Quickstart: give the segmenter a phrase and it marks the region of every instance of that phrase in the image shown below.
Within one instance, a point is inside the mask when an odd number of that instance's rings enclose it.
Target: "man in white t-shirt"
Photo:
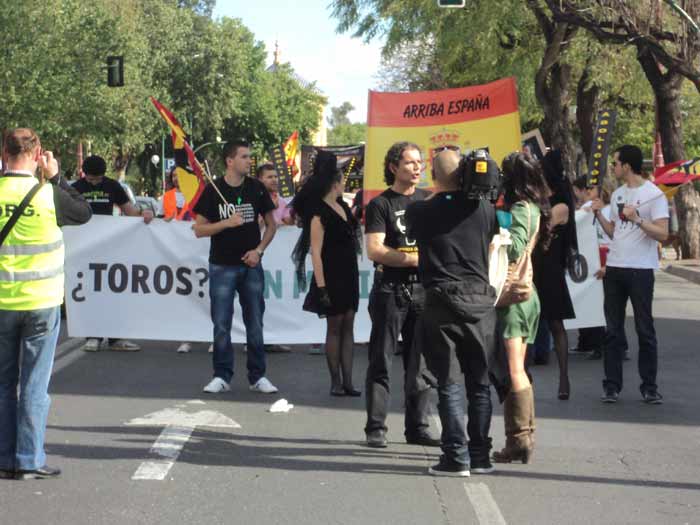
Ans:
[[[644,401],[649,404],[659,404],[663,401],[656,384],[657,368],[657,342],[652,311],[654,284],[654,272],[659,266],[657,242],[665,240],[668,235],[668,203],[662,192],[652,183],[641,177],[643,155],[637,146],[624,145],[615,151],[612,167],[615,177],[625,183],[612,194],[609,221],[601,211],[606,204],[596,198],[591,207],[604,231],[612,239],[604,280],[606,322],[608,333],[605,346],[604,366],[605,371],[603,403],[615,403],[623,385],[622,363],[624,351],[624,325],[627,300],[631,300],[639,343],[639,370],[642,381],[640,388]]]

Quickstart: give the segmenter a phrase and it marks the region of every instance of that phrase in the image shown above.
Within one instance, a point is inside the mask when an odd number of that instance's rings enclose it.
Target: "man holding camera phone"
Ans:
[[[91,218],[90,206],[59,174],[58,165],[51,151],[41,151],[39,138],[32,129],[18,128],[7,133],[4,142],[4,156],[7,160],[6,171],[0,179],[0,319],[0,478],[30,479],[58,477],[61,470],[46,465],[44,438],[50,401],[47,393],[60,326],[60,308],[64,293],[64,250],[61,226],[83,224]],[[38,167],[40,181],[34,177]]]
[[[489,246],[494,235],[499,231],[495,210],[489,199],[494,198],[498,177],[498,166],[482,151],[477,152],[484,157],[468,157],[463,164],[457,151],[444,150],[433,159],[433,173],[436,189],[431,200],[412,204],[406,209],[408,232],[416,241],[421,254],[418,273],[425,290],[424,310],[416,330],[416,345],[422,347],[429,370],[438,379],[438,407],[442,428],[442,455],[439,462],[429,469],[430,475],[463,477],[475,473],[490,473],[493,469],[489,457],[491,442],[489,434],[492,411],[489,386],[489,366],[494,358],[496,343],[496,292],[489,282]],[[473,194],[464,189],[475,188],[471,181],[477,177],[494,181],[493,185]],[[465,380],[468,403],[468,445],[464,427],[464,390],[461,377]]]
[[[391,362],[401,335],[403,342],[404,385],[405,397],[405,436],[407,443],[428,446],[439,446],[439,440],[428,433],[428,396],[430,387],[422,377],[423,360],[420,348],[413,348],[414,325],[423,309],[424,293],[417,274],[418,250],[415,241],[406,235],[405,211],[409,203],[424,200],[431,192],[417,188],[423,164],[419,146],[408,142],[393,144],[385,156],[384,177],[389,188],[369,202],[366,211],[366,245],[368,257],[375,263],[375,278],[369,301],[369,312],[372,323],[368,352],[369,361],[366,379],[366,400],[367,418],[365,430],[368,447],[386,448],[386,419],[389,408]]]

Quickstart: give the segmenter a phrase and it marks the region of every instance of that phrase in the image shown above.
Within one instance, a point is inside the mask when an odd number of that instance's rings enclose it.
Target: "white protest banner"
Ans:
[[[68,332],[71,337],[108,337],[184,341],[211,341],[213,332],[209,309],[208,268],[209,238],[196,239],[191,229],[192,223],[156,220],[146,226],[141,218],[96,216],[86,225],[64,228],[66,251],[65,273]],[[325,339],[326,321],[301,309],[306,293],[297,282],[291,254],[300,232],[295,226],[278,227],[275,238],[266,251],[262,262],[266,278],[265,293],[264,338],[266,343],[318,343]],[[367,311],[367,301],[373,277],[372,263],[365,257],[360,260],[360,305],[355,321],[355,339],[359,342],[368,342],[371,325]],[[232,336],[234,342],[245,343],[245,332],[239,303],[236,299]],[[311,276],[310,258],[307,262],[307,275]]]
[[[579,253],[577,264],[571,265],[566,274],[566,280],[568,288],[574,307],[576,318],[564,322],[566,330],[591,327],[605,326],[604,307],[604,295],[602,281],[597,279],[594,275],[601,269],[596,229],[593,223],[593,214],[579,209],[575,214]]]

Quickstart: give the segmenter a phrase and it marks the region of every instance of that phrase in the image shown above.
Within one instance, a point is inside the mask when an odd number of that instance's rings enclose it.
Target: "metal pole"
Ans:
[[[165,178],[165,142],[166,138],[164,134],[162,137],[161,152],[161,164],[162,186],[162,191],[161,196],[163,196],[165,192],[166,183]]]
[[[665,0],[665,2],[671,6],[675,10],[689,23],[696,33],[700,33],[700,29],[697,24],[689,14],[679,5],[673,0]]]

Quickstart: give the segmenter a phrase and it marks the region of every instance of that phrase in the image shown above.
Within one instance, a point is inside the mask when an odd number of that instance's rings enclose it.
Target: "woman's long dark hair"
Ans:
[[[295,265],[298,282],[305,287],[306,283],[306,277],[305,260],[310,248],[310,227],[313,216],[318,214],[324,197],[330,192],[334,184],[342,180],[342,173],[337,168],[337,159],[335,155],[326,151],[320,150],[315,158],[312,174],[301,187],[292,201],[291,206],[299,220],[302,231],[292,253],[292,259]]]
[[[542,161],[542,166],[544,178],[551,192],[550,198],[550,202],[567,204],[569,217],[567,224],[562,226],[560,230],[564,245],[562,265],[566,266],[568,257],[578,252],[578,246],[576,230],[575,212],[576,208],[575,203],[575,197],[572,185],[565,172],[560,150],[552,150],[546,154]]]
[[[551,239],[551,233],[548,227],[551,214],[551,209],[548,198],[548,189],[542,174],[541,168],[537,163],[531,162],[521,153],[512,153],[502,161],[504,201],[506,207],[509,211],[514,204],[520,201],[528,201],[538,206],[540,210],[539,242],[546,249]]]

